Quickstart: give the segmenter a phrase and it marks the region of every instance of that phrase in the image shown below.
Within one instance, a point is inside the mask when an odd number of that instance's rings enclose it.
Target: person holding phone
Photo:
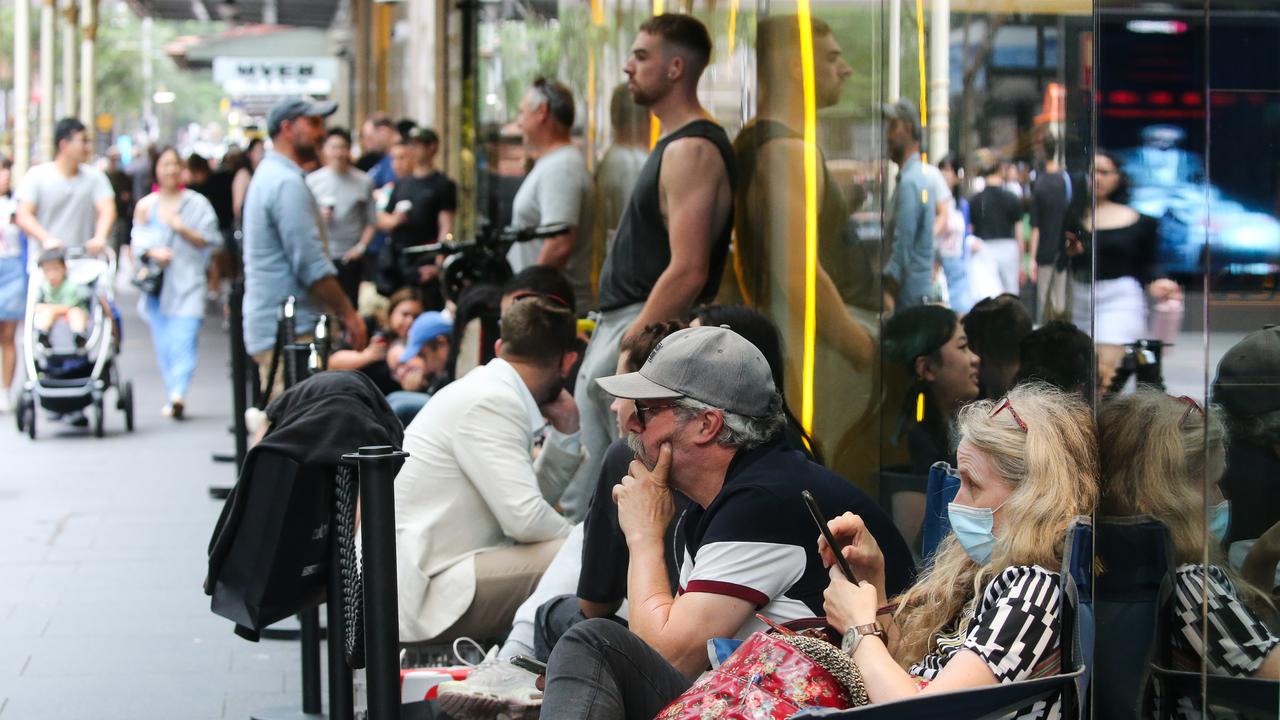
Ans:
[[[728,327],[695,327],[674,332],[659,343],[639,371],[600,379],[603,390],[635,407],[624,428],[636,458],[613,494],[629,555],[627,590],[629,629],[607,619],[591,619],[574,626],[558,641],[549,658],[542,717],[650,718],[688,686],[707,664],[706,641],[718,637],[745,637],[765,627],[756,613],[778,623],[822,614],[822,594],[829,581],[814,539],[818,534],[800,493],[810,491],[825,518],[853,507],[883,549],[882,582],[895,593],[907,589],[913,569],[909,550],[887,515],[867,494],[786,445],[782,431],[785,421],[768,362],[756,347]],[[673,514],[673,490],[690,498],[676,530],[684,544],[677,594],[666,576],[667,524]]]
[[[1065,532],[1073,517],[1093,513],[1098,493],[1098,453],[1091,410],[1084,400],[1037,382],[1016,387],[1004,399],[974,402],[960,411],[958,460],[961,488],[948,509],[952,532],[941,544],[933,562],[910,589],[897,596],[883,584],[883,556],[862,518],[848,512],[828,524],[859,582],[854,584],[832,566],[824,606],[829,624],[845,633],[843,649],[855,659],[873,703],[1028,679],[1050,670],[1066,670],[1059,653],[1062,597],[1059,579]],[[1057,697],[1039,702],[1014,716],[1022,720],[1059,717]],[[818,540],[824,563],[831,566],[835,559],[828,541]]]

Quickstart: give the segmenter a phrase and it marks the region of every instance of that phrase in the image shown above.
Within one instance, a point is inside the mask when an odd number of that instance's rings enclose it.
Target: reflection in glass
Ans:
[[[1198,671],[1204,666],[1212,674],[1240,677],[1280,678],[1280,640],[1274,632],[1275,607],[1267,594],[1245,580],[1229,564],[1212,530],[1226,530],[1220,514],[1225,508],[1219,482],[1225,469],[1227,437],[1221,411],[1217,407],[1203,408],[1191,398],[1173,398],[1149,387],[1130,394],[1108,396],[1098,411],[1102,487],[1099,514],[1112,517],[1147,515],[1166,525],[1172,544],[1172,576],[1165,579],[1152,651],[1156,703],[1162,692],[1171,692],[1167,670]],[[1199,693],[1177,693],[1179,712],[1199,714]]]
[[[817,255],[815,305],[816,333],[812,375],[823,380],[840,377],[842,388],[834,393],[815,393],[811,415],[817,449],[839,470],[840,443],[864,411],[874,347],[869,329],[854,315],[853,305],[872,311],[878,304],[878,247],[859,242],[846,199],[820,152],[816,187],[808,187],[805,177],[804,82],[799,40],[802,29],[812,34],[814,101],[819,109],[838,105],[842,89],[852,72],[829,24],[814,18],[811,28],[801,28],[796,15],[780,15],[760,20],[757,31],[758,110],[733,141],[739,176],[735,213],[735,285],[741,300],[769,314],[783,330],[787,361],[785,393],[794,399],[802,396],[806,285],[806,192],[814,192],[817,211]]]

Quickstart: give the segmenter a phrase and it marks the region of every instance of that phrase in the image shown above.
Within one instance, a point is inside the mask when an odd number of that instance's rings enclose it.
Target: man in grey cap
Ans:
[[[886,249],[889,259],[883,272],[886,310],[930,303],[934,298],[932,274],[935,254],[933,226],[937,202],[935,187],[924,174],[920,154],[922,131],[919,113],[909,100],[901,99],[882,106],[886,124],[885,134],[890,158],[899,168],[894,194],[890,204],[890,214],[886,222],[885,235],[889,245]]]
[[[752,343],[724,327],[697,327],[678,331],[663,339],[638,372],[598,379],[603,390],[636,406],[626,426],[628,441],[638,457],[613,491],[629,552],[628,589],[630,633],[608,621],[586,621],[565,634],[553,653],[568,653],[564,667],[594,668],[611,663],[594,633],[610,634],[605,643],[635,644],[639,663],[651,655],[656,668],[666,664],[687,675],[697,674],[706,664],[706,640],[716,637],[742,637],[766,626],[754,618],[756,612],[778,623],[822,614],[823,594],[829,579],[817,550],[817,532],[800,495],[810,490],[829,519],[849,510],[859,515],[884,552],[885,567],[862,568],[864,578],[894,595],[908,585],[911,554],[889,518],[868,495],[783,443],[783,411],[767,360]],[[677,595],[670,586],[664,560],[666,528],[673,514],[672,491],[680,491],[691,500],[678,525],[685,544]]]
[[[272,106],[267,119],[272,146],[254,173],[246,195],[243,211],[245,289],[244,306],[244,338],[246,349],[259,362],[264,387],[277,385],[279,378],[265,378],[276,336],[277,310],[288,296],[298,298],[296,319],[299,337],[310,334],[321,308],[336,316],[344,328],[350,343],[357,350],[363,349],[367,341],[365,325],[342,290],[328,256],[322,217],[299,164],[300,157],[313,152],[325,140],[324,118],[336,111],[336,103],[289,97]]]

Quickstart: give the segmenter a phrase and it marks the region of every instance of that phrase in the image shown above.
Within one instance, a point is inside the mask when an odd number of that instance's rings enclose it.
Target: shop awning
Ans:
[[[240,23],[262,23],[271,21],[270,8],[274,7],[276,25],[325,28],[331,26],[341,0],[126,0],[137,15],[160,19],[179,20],[224,20]]]

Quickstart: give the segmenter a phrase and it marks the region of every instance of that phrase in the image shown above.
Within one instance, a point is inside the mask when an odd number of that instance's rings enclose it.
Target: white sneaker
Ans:
[[[493,646],[466,680],[445,682],[438,686],[438,700],[440,707],[448,716],[457,720],[536,720],[539,716],[543,693],[535,687],[536,675],[498,658],[498,646]],[[478,644],[468,638],[461,638],[454,643],[455,656],[464,664],[470,665],[457,650],[458,642],[466,641],[479,648]]]
[[[14,411],[14,401],[10,390],[6,388],[0,388],[0,414],[5,414]]]

